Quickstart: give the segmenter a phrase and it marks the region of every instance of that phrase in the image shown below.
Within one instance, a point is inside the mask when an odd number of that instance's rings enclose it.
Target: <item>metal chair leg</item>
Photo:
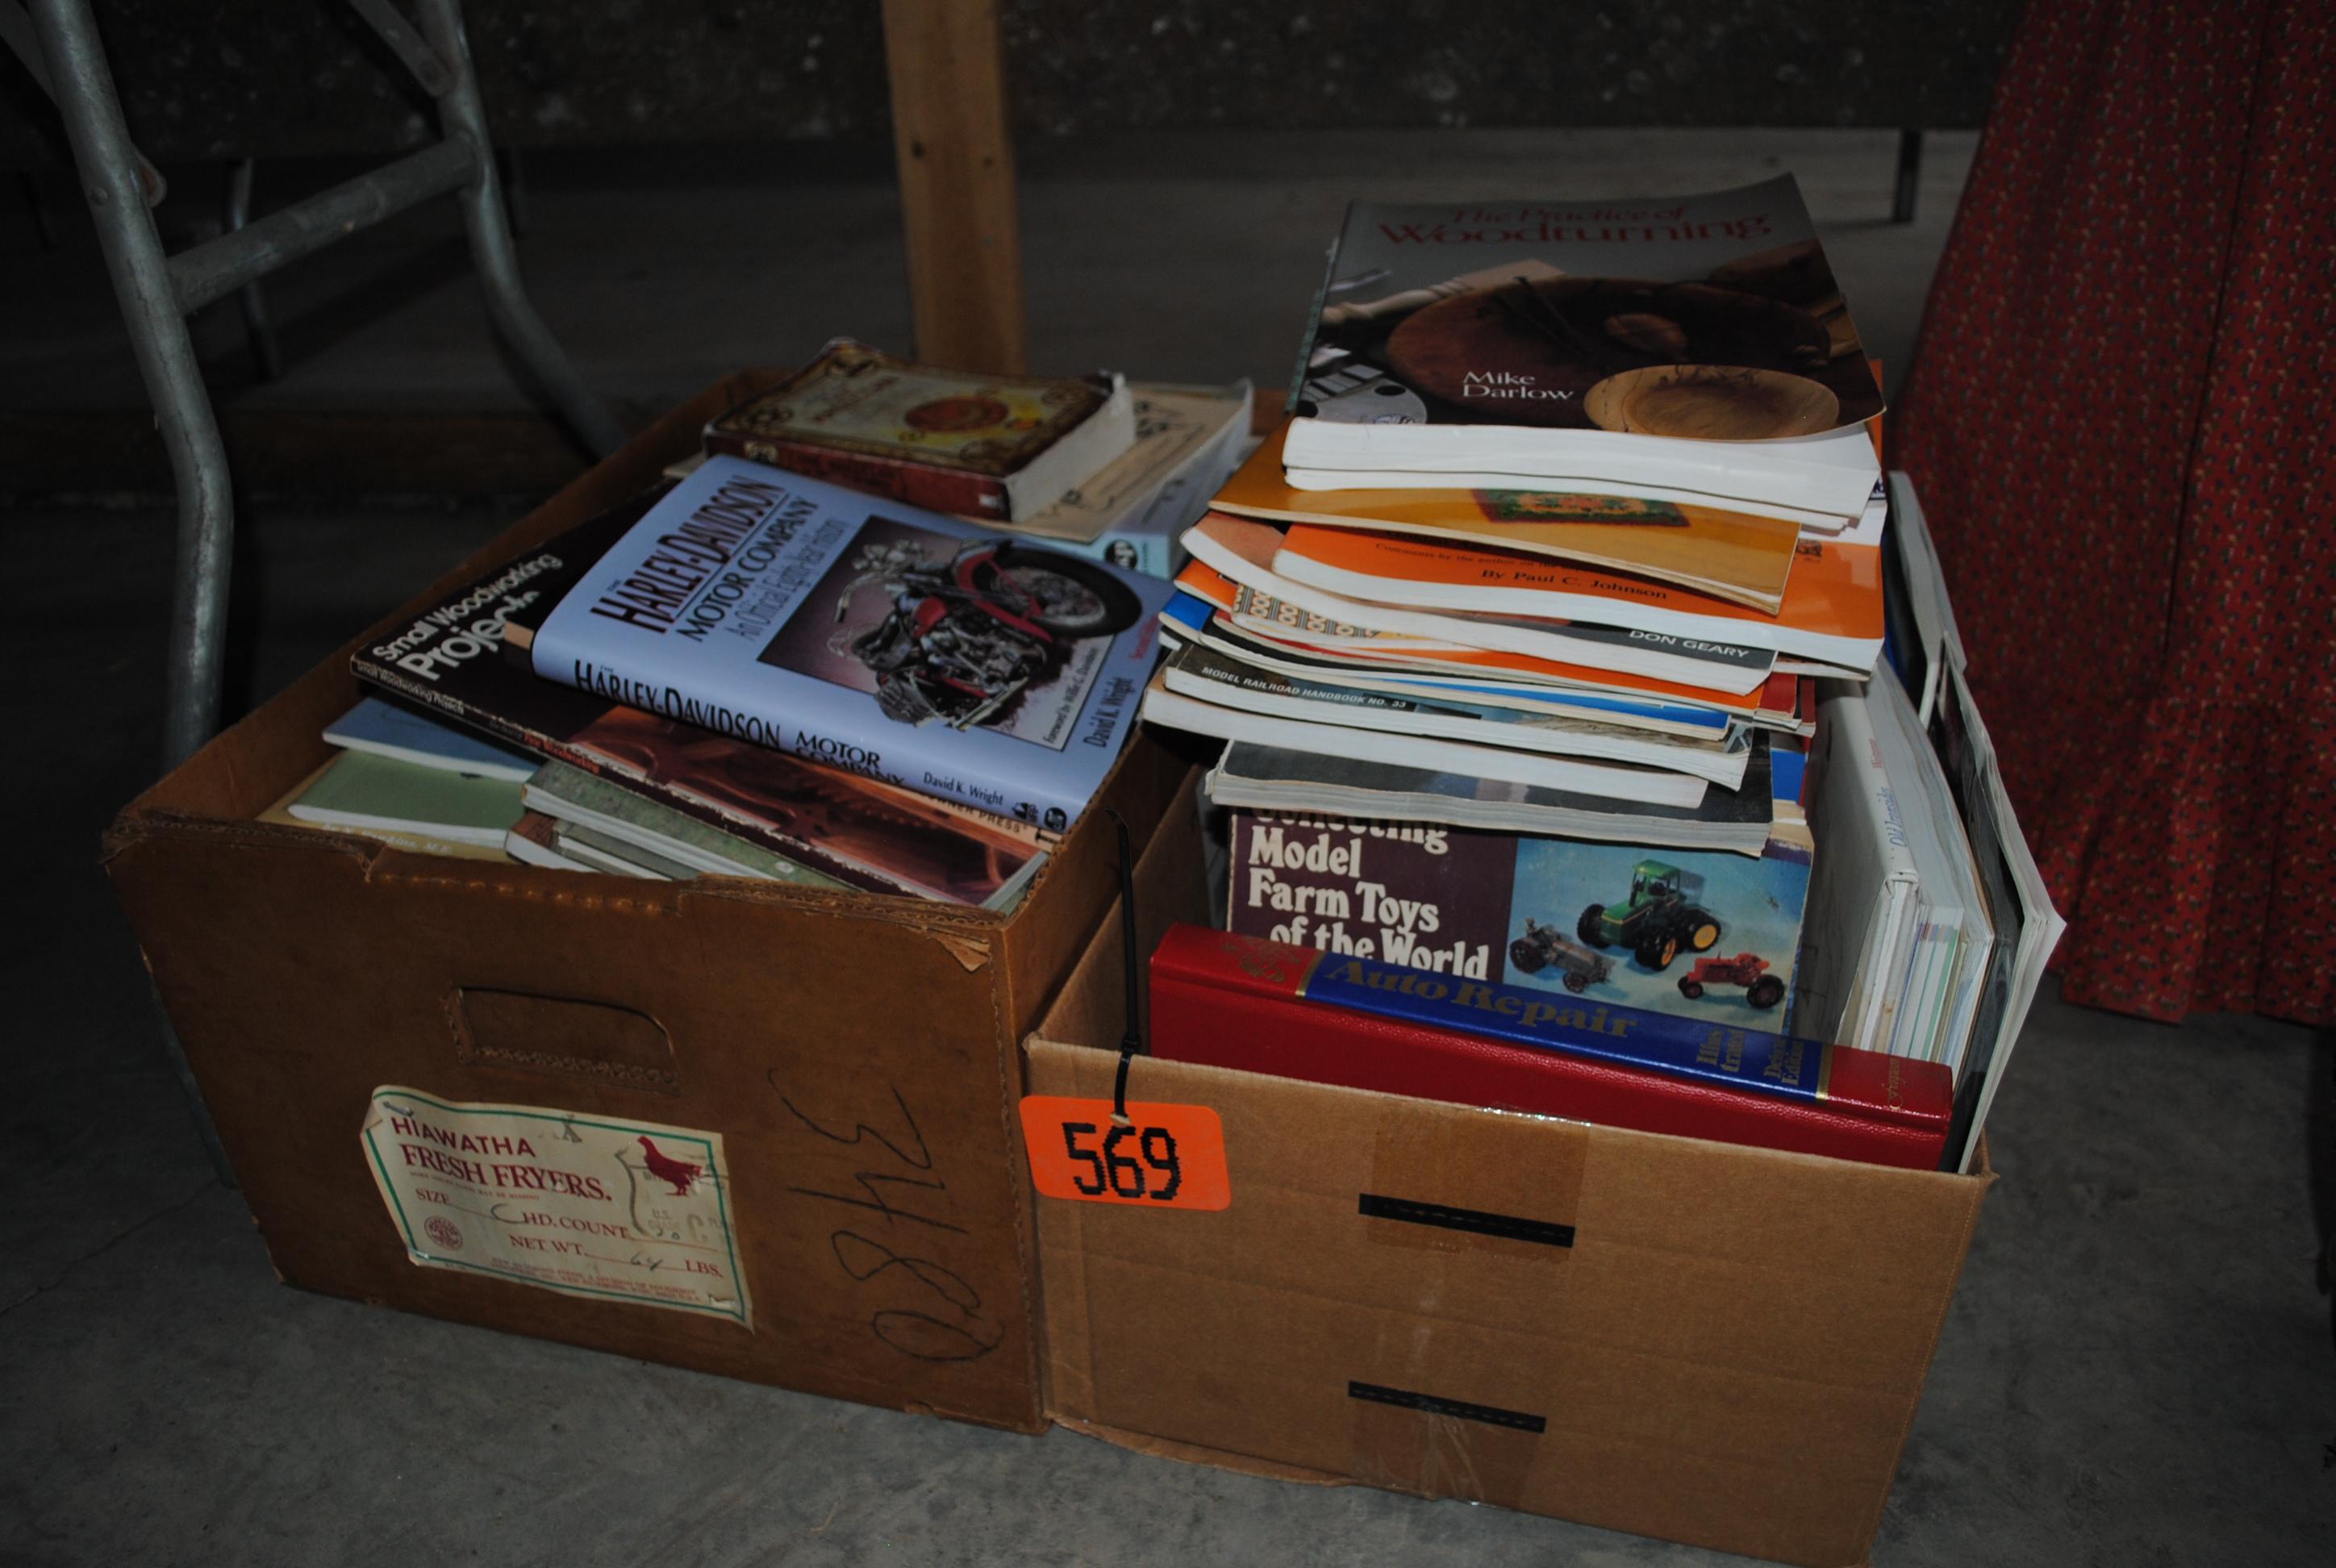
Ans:
[[[166,771],[193,754],[216,729],[220,705],[226,604],[234,521],[226,454],[186,323],[190,312],[330,241],[438,193],[458,194],[492,320],[558,411],[593,450],[605,456],[624,443],[622,427],[581,381],[525,297],[500,200],[493,157],[455,0],[420,0],[426,45],[387,0],[351,1],[440,103],[445,141],[248,226],[248,165],[229,197],[230,232],[180,256],[175,272],[147,209],[161,197],[161,180],[132,146],[87,0],[26,0],[30,28],[11,0],[0,0],[0,41],[24,58],[58,107],[142,378],[153,404],[179,490],[180,526],[170,624],[163,760]],[[164,1041],[222,1180],[234,1181],[181,1048],[166,1021]]]
[[[186,325],[185,313],[342,234],[436,192],[460,197],[472,255],[494,325],[553,406],[590,449],[604,456],[623,444],[624,432],[605,405],[584,385],[525,295],[502,209],[491,144],[455,0],[421,0],[423,44],[384,0],[355,1],[439,102],[446,141],[181,257],[175,272],[146,209],[161,185],[131,144],[86,0],[27,0],[42,69],[37,72],[59,105],[108,267],[176,476],[181,516],[170,637],[164,755],[166,770],[190,755],[217,728],[233,515],[225,454]]]
[[[248,344],[251,351],[258,378],[262,381],[276,381],[282,374],[280,348],[260,281],[256,278],[243,286],[238,294]],[[248,225],[257,161],[248,157],[237,161],[230,168],[223,216],[223,229],[229,233],[239,230]]]
[[[438,101],[442,124],[450,138],[465,133],[478,151],[478,177],[457,199],[463,214],[472,256],[497,329],[569,425],[600,456],[611,454],[625,443],[625,433],[606,405],[583,382],[530,302],[520,278],[515,251],[506,222],[494,157],[458,6],[453,0],[421,0],[418,10],[425,37],[454,78]]]
[[[132,147],[86,0],[30,0],[30,10],[108,269],[174,472],[180,511],[176,574],[170,627],[164,750],[166,770],[193,753],[215,729],[219,713],[226,589],[233,531],[232,507],[225,451],[138,171],[143,161]]]
[[[216,727],[233,516],[225,453],[147,202],[142,161],[132,149],[85,0],[30,0],[35,28],[105,260],[173,468],[180,510],[170,638],[163,750],[166,772],[197,749]],[[218,1175],[231,1187],[235,1180],[178,1037],[164,1018],[163,1043]]]
[[[1923,134],[1921,129],[1902,129],[1900,132],[1892,218],[1893,223],[1904,224],[1913,222],[1917,205]]]

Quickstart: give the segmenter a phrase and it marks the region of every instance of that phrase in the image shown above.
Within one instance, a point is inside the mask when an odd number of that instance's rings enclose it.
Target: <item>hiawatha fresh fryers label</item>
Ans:
[[[738,1261],[721,1137],[716,1134],[525,1105],[448,1102],[403,1086],[382,1086],[373,1094],[361,1135],[365,1158],[414,1264],[463,1270],[581,1296],[629,1300],[752,1322]]]

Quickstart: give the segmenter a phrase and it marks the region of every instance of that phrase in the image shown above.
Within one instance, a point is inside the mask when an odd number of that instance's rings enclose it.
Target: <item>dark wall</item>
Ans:
[[[1073,0],[1003,0],[1009,88],[1025,133],[1065,135],[1150,127],[1368,128],[1548,125],[1712,126],[1746,124],[1966,127],[1980,124],[2020,0],[1949,0],[1895,5],[1851,0],[1344,0],[1255,5]],[[870,0],[471,0],[469,32],[498,141],[519,146],[884,139],[890,130],[879,7]],[[341,0],[94,0],[135,138],[154,160],[336,154],[413,146],[433,133],[429,102]],[[0,65],[0,165],[48,161],[61,144],[52,111],[12,57]]]

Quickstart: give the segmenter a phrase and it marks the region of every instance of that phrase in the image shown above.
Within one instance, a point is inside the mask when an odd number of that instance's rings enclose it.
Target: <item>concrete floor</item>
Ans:
[[[5,979],[15,1008],[0,1075],[0,1563],[287,1563],[474,1558],[492,1563],[1712,1563],[1737,1560],[1487,1508],[1273,1483],[1139,1457],[1066,1433],[1028,1439],[751,1387],[312,1297],[277,1285],[238,1196],[214,1183],[161,1053],[136,952],[93,861],[102,823],[151,774],[169,561],[163,513],[24,504],[0,514],[0,570],[15,599],[0,634],[23,754],[9,789],[22,885]],[[2205,1018],[2164,1028],[2062,1006],[2047,990],[1994,1115],[1992,1192],[1874,1553],[1880,1565],[2324,1563],[2336,1539],[2336,1346],[2316,1256],[2336,1205],[2336,1040],[2251,1018]],[[1066,149],[1028,157],[1035,358],[1051,369],[1110,361],[1148,376],[1280,378],[1324,233],[1344,191],[1421,192],[1448,171],[1413,163],[1400,180],[1366,139],[1310,139],[1266,157],[1188,141],[1147,187],[1117,181]],[[906,332],[881,185],[841,178],[691,191],[540,187],[527,258],[544,307],[600,386],[642,406],[691,389],[735,362],[795,357],[835,327],[896,343]],[[1910,339],[1960,171],[1945,156],[1922,225],[1886,229],[1887,140],[1748,136],[1714,139],[1434,138],[1429,150],[1469,153],[1468,191],[1682,190],[1759,171],[1773,156],[1802,170],[1868,334],[1887,355]],[[508,510],[304,502],[250,509],[234,703],[270,692],[508,519]],[[476,307],[456,281],[338,304],[311,278],[336,330],[265,395],[340,408],[404,398],[501,407],[515,394],[464,331]],[[0,347],[9,406],[106,406],[135,392],[89,289],[59,286],[42,321]],[[689,229],[719,196],[738,217],[734,247]],[[16,252],[0,278],[64,277],[56,257]],[[615,231],[585,217],[618,202],[664,225]]]

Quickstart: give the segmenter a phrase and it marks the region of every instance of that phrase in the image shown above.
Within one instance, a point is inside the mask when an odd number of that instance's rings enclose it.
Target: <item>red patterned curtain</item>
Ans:
[[[1932,524],[2008,788],[2069,930],[2058,957],[2069,999],[2165,1020],[2207,1009],[2253,1010],[2322,1026],[2336,1022],[2336,496],[2331,491],[2336,277],[2336,26],[2328,5],[2295,0],[2033,0],[2011,51],[1935,284],[1908,384],[1894,410],[1898,462],[1913,474]]]

